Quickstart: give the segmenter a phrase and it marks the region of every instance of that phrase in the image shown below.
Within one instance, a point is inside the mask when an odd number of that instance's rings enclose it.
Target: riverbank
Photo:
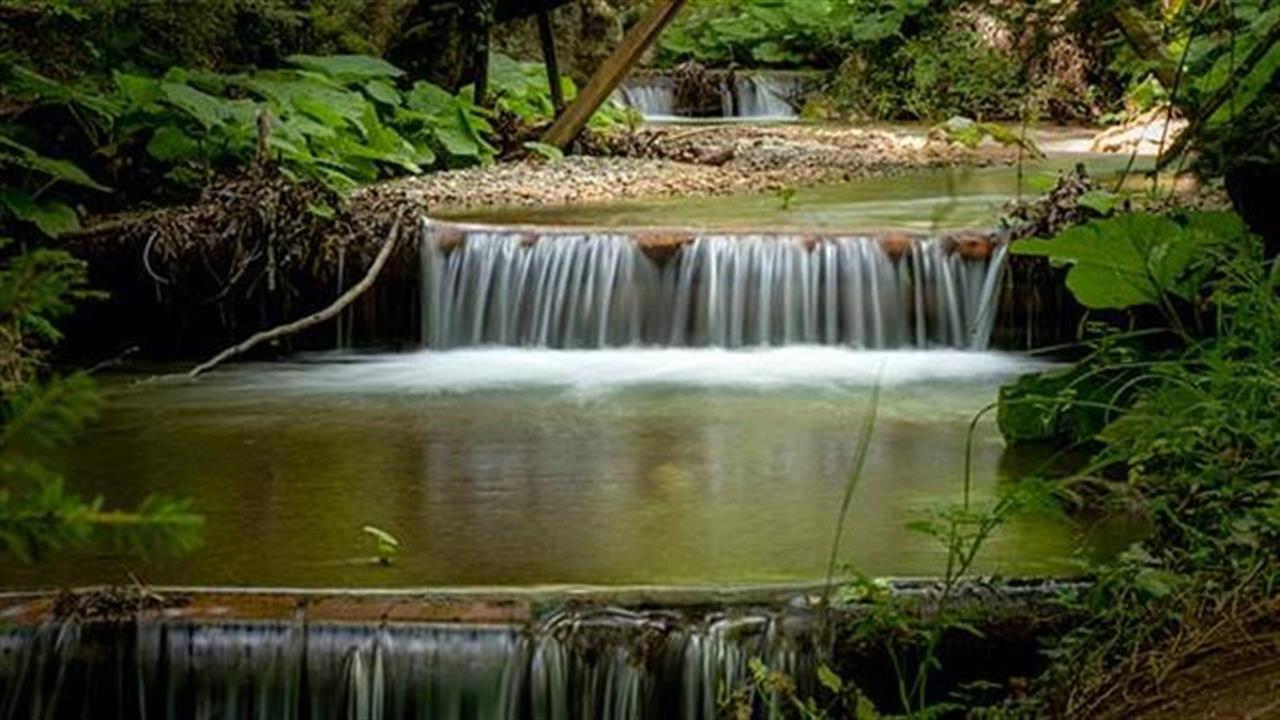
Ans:
[[[556,160],[534,159],[442,172],[391,181],[361,189],[352,196],[352,212],[359,212],[361,207],[409,204],[437,213],[485,208],[594,203],[646,197],[705,197],[768,192],[840,182],[919,169],[964,165],[979,166],[1016,162],[1017,149],[989,144],[972,149],[933,138],[916,131],[809,125],[746,126],[742,125],[710,125],[706,126],[655,126],[598,140],[599,150],[608,156],[572,156]]]

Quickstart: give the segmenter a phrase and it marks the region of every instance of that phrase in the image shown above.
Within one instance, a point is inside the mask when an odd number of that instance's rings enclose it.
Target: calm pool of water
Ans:
[[[151,583],[301,586],[365,586],[739,583],[812,579],[821,576],[857,431],[876,377],[885,387],[866,470],[854,498],[841,559],[871,575],[937,575],[945,554],[935,542],[904,527],[928,509],[959,498],[966,427],[972,415],[992,400],[1000,381],[1033,365],[1019,356],[954,351],[874,352],[805,347],[758,351],[674,350],[551,351],[495,349],[373,356],[327,356],[294,363],[229,367],[190,385],[134,385],[135,375],[109,378],[109,410],[64,463],[77,484],[115,504],[130,504],[155,491],[190,497],[206,518],[202,548],[184,558],[139,558],[118,550],[66,551],[37,567],[0,567],[0,585],[15,587],[122,581],[129,569]],[[985,571],[1035,574],[1072,572],[1082,529],[1062,519],[1026,518],[1005,526],[992,542],[980,564]],[[1012,467],[992,422],[980,423],[974,464],[976,497],[990,500]],[[363,525],[380,525],[400,538],[404,551],[390,568],[352,561],[371,554]]]

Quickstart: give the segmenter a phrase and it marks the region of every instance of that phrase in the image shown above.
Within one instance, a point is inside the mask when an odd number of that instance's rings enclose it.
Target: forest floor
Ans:
[[[1216,651],[1169,676],[1161,693],[1136,707],[1130,706],[1106,717],[1148,720],[1181,720],[1187,718],[1259,720],[1272,720],[1280,717],[1280,644],[1275,644],[1272,652],[1264,654]],[[1272,641],[1280,643],[1280,634]]]
[[[1242,613],[1225,610],[1190,625],[1159,648],[1137,657],[1124,669],[1118,668],[1114,676],[1099,684],[1097,693],[1083,706],[1100,710],[1089,715],[1108,720],[1181,720],[1185,718],[1256,720],[1280,719],[1280,599],[1261,602]]]

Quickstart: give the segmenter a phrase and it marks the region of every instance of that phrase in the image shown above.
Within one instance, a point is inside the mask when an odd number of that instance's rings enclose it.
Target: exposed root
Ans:
[[[135,308],[155,308],[145,319],[151,326],[167,326],[169,336],[182,338],[169,351],[206,352],[255,331],[316,310],[349,287],[356,277],[341,277],[340,266],[359,267],[372,263],[398,214],[426,210],[410,198],[365,194],[347,200],[316,184],[292,182],[269,168],[256,168],[243,176],[226,180],[206,189],[197,201],[189,205],[112,218],[91,226],[71,240],[71,251],[90,261],[92,287],[108,291],[111,301],[132,314]],[[130,337],[154,354],[159,342]],[[411,223],[403,223],[396,232],[409,232]],[[394,242],[395,249],[403,251],[410,243]],[[199,333],[184,333],[198,327]]]
[[[272,341],[301,331],[335,317],[371,287],[381,272],[397,243],[403,210],[397,216],[379,252],[365,275],[360,281],[345,292],[333,303],[321,310],[303,318],[256,333],[245,340],[224,350],[188,372],[188,377],[194,378],[231,358],[244,353],[263,342]]]

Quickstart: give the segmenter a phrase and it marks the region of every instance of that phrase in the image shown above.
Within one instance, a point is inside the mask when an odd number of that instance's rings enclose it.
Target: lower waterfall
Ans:
[[[797,679],[805,693],[816,663],[807,620],[777,615],[708,616],[688,625],[669,613],[598,610],[555,615],[536,627],[455,624],[349,625],[255,622],[206,623],[178,621],[83,625],[68,622],[0,633],[0,716],[24,720],[96,717],[309,719],[314,720],[406,718],[582,720],[637,718],[716,718],[721,697],[749,680],[748,661],[755,657]]]
[[[706,234],[676,248],[660,261],[652,258],[629,236],[616,233],[563,231],[541,235],[510,231],[468,231],[460,242],[446,249],[427,223],[423,238],[423,340],[428,347],[443,348],[488,345],[575,348],[636,346],[697,347],[737,347],[819,344],[865,348],[936,347],[986,349],[995,321],[1006,248],[1000,245],[981,257],[966,257],[938,238],[910,241],[893,254],[874,236],[843,236],[807,241],[794,236]]]

